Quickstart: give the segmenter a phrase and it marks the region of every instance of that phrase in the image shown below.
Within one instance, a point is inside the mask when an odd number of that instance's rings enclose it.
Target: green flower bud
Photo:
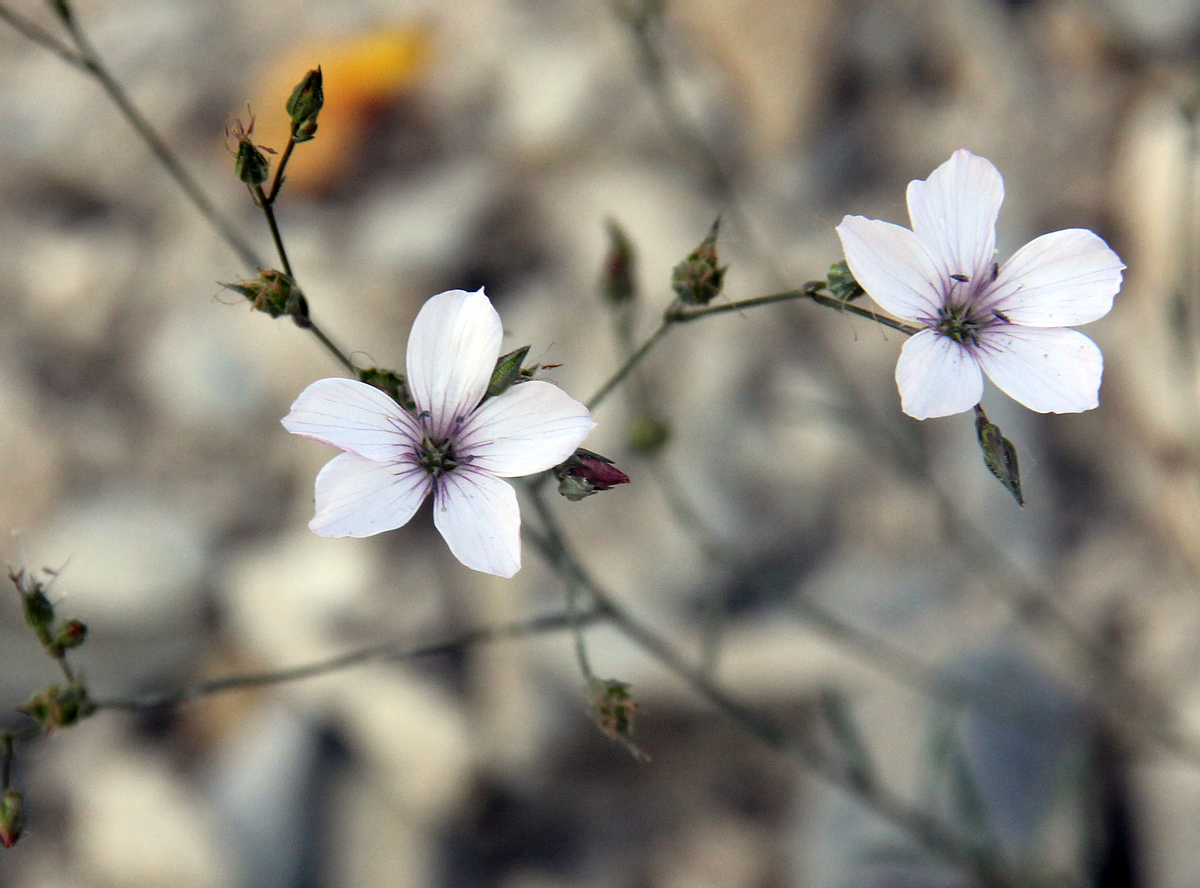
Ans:
[[[415,403],[408,388],[406,378],[402,375],[387,369],[376,367],[359,370],[359,379],[363,382],[378,388],[386,393],[404,408],[411,411],[415,410]]]
[[[15,790],[7,789],[0,798],[0,844],[5,848],[12,848],[19,839],[23,831],[24,819],[23,797],[21,793]]]
[[[521,363],[527,355],[531,346],[526,345],[501,356],[497,361],[486,391],[486,397],[494,397],[504,392],[517,382],[532,375],[522,375]]]
[[[707,236],[683,261],[674,268],[672,278],[672,287],[678,298],[684,305],[699,306],[707,305],[722,291],[724,276],[728,268],[719,266],[716,245],[720,221],[719,217],[713,224]]]
[[[86,639],[88,630],[86,624],[77,619],[72,619],[61,625],[55,634],[53,642],[53,648],[60,656],[62,652],[81,646]]]
[[[293,140],[298,143],[310,140],[314,137],[317,130],[317,119],[324,102],[322,72],[319,66],[315,69],[309,71],[294,89],[286,105],[286,109],[291,119]]]
[[[289,276],[280,271],[272,269],[259,269],[259,276],[258,280],[235,283],[221,283],[224,287],[240,294],[250,300],[252,309],[264,312],[275,318],[282,316],[292,316],[298,325],[303,326],[307,323],[308,315],[307,303],[302,293]]]
[[[1003,436],[1000,427],[990,422],[981,407],[976,406],[975,411],[977,436],[987,468],[1005,487],[1020,506],[1024,505],[1019,472],[1017,451],[1011,441]]]
[[[825,287],[834,298],[844,302],[850,302],[866,293],[849,270],[848,263],[843,259],[830,266]]]

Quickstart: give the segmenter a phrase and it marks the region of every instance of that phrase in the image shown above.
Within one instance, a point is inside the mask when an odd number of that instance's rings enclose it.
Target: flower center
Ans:
[[[430,475],[436,478],[455,469],[459,463],[454,451],[453,443],[449,438],[436,442],[425,436],[416,451],[418,464]]]
[[[980,333],[990,325],[990,319],[982,319],[974,316],[967,306],[946,305],[939,312],[938,318],[934,328],[939,334],[946,336],[963,345],[978,345]]]

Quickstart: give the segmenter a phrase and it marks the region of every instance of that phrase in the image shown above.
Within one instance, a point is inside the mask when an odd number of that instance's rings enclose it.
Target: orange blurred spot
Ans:
[[[285,105],[292,91],[309,69],[322,66],[325,100],[314,140],[297,145],[287,167],[285,191],[320,192],[330,187],[355,168],[357,156],[375,115],[411,90],[427,66],[430,54],[431,33],[425,24],[377,29],[363,34],[308,43],[290,49],[271,64],[260,77],[250,106],[256,118],[254,141],[282,152],[291,129]]]

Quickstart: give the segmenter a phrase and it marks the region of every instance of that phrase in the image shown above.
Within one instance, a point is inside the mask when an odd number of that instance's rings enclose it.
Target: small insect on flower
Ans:
[[[501,320],[482,289],[476,292],[449,291],[428,299],[414,322],[407,347],[406,380],[415,408],[408,411],[381,390],[356,380],[334,378],[316,381],[300,394],[282,423],[288,431],[344,450],[323,468],[316,478],[316,513],[308,527],[321,537],[363,537],[404,526],[428,496],[434,497],[434,522],[455,557],[469,568],[509,578],[520,568],[520,518],[515,489],[502,479],[527,475],[553,468],[573,453],[595,425],[586,407],[545,380],[518,381],[491,398],[486,395],[501,351]]]
[[[1035,238],[1002,264],[995,259],[995,227],[1005,190],[999,173],[989,161],[960,149],[925,180],[911,181],[906,195],[913,229],[859,216],[846,216],[837,228],[850,270],[866,292],[887,311],[921,329],[903,345],[895,374],[904,411],[919,420],[967,411],[981,401],[984,374],[1016,401],[1037,412],[1079,412],[1096,407],[1104,362],[1099,349],[1088,337],[1068,327],[1093,321],[1107,315],[1120,288],[1124,264],[1100,237],[1086,229],[1067,229]]]

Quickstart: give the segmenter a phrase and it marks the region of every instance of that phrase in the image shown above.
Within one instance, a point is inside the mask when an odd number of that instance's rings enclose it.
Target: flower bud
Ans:
[[[291,119],[293,140],[298,143],[313,139],[317,130],[317,118],[324,102],[322,72],[319,66],[315,69],[309,71],[294,89],[286,105],[286,109]]]
[[[602,294],[607,302],[614,307],[627,305],[636,299],[637,291],[634,270],[636,258],[632,244],[625,232],[614,220],[608,220],[607,225],[609,247],[604,262],[601,283]]]
[[[716,243],[720,221],[719,217],[714,222],[708,234],[695,250],[673,269],[672,286],[678,298],[685,305],[699,306],[708,305],[722,290],[724,277],[727,267],[719,267]]]
[[[275,318],[287,315],[293,317],[298,325],[303,326],[307,322],[308,312],[307,303],[302,293],[289,276],[280,271],[272,269],[259,269],[259,276],[258,280],[221,284],[226,288],[239,293],[251,301],[252,309],[264,312]]]
[[[825,287],[833,297],[843,302],[849,302],[865,294],[865,292],[851,273],[847,262],[843,259],[833,264],[829,270]]]
[[[252,189],[265,182],[269,174],[269,163],[262,151],[247,138],[239,139],[235,157],[235,176]]]
[[[594,679],[593,684],[594,697],[593,702],[600,725],[611,736],[628,737],[633,732],[633,717],[639,706],[633,699],[630,693],[631,684],[614,679]]]
[[[73,683],[64,687],[56,684],[50,684],[38,691],[25,705],[22,709],[38,722],[45,732],[56,728],[72,726],[92,712],[92,705],[84,688],[80,685]]]
[[[86,624],[77,619],[71,619],[61,625],[56,632],[53,641],[53,650],[60,656],[62,652],[81,646],[86,639],[88,630]]]
[[[385,392],[404,408],[411,411],[415,410],[415,403],[408,388],[406,378],[402,375],[384,368],[374,367],[359,370],[359,380],[373,386]]]
[[[23,795],[15,790],[7,789],[0,798],[0,844],[5,848],[10,848],[14,846],[22,834],[24,821]]]
[[[981,407],[976,406],[975,411],[977,436],[987,468],[1007,489],[1020,506],[1024,505],[1020,479],[1017,450],[1010,440],[1004,437],[999,426],[990,422]]]
[[[508,389],[515,383],[523,378],[529,378],[523,375],[521,368],[521,363],[525,358],[531,346],[526,345],[501,356],[497,361],[486,391],[486,397],[495,397]]]
[[[559,481],[558,492],[573,503],[597,492],[607,490],[618,484],[629,483],[630,479],[607,458],[580,447],[570,458],[552,470]]]

